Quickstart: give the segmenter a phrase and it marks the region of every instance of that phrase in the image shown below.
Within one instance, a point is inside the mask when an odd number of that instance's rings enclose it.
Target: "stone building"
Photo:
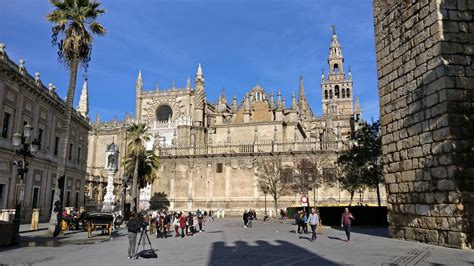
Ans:
[[[374,4],[375,28],[380,104],[384,172],[388,195],[387,203],[391,237],[424,242],[432,244],[462,248],[470,248],[474,247],[474,112],[474,72],[473,68],[474,40],[474,2],[441,0],[435,1],[411,1],[377,0]]]
[[[126,125],[135,121],[147,122],[153,137],[147,148],[154,149],[159,157],[161,165],[157,177],[151,187],[151,203],[173,209],[222,209],[232,212],[250,208],[263,209],[264,194],[257,188],[256,168],[262,159],[280,158],[285,169],[289,173],[302,158],[310,158],[317,161],[321,171],[327,179],[335,178],[335,162],[337,158],[337,152],[343,149],[348,136],[358,127],[362,114],[358,99],[354,103],[351,73],[344,70],[344,59],[335,29],[330,43],[328,60],[329,70],[327,76],[323,73],[321,77],[321,87],[323,111],[322,116],[314,116],[306,96],[302,76],[299,80],[298,94],[293,93],[288,103],[279,90],[275,94],[258,84],[249,90],[239,102],[236,96],[229,98],[223,90],[216,102],[207,101],[204,75],[201,65],[198,66],[193,86],[189,77],[184,88],[178,88],[173,81],[172,88],[164,89],[144,90],[142,75],[140,71],[136,83],[136,118],[131,118],[128,114],[123,122],[114,121],[101,123],[98,118],[89,137],[89,198],[102,199],[104,183],[104,157],[100,155],[108,143],[117,142],[123,155],[126,150]],[[309,194],[311,203],[317,201],[319,205],[347,205],[351,197],[334,183],[330,186],[319,187]],[[280,207],[298,204],[300,196],[288,190],[279,202]],[[364,191],[359,196],[364,205],[378,202],[374,191]],[[116,177],[117,185],[123,172],[122,168]]]
[[[31,76],[26,69],[25,60],[21,59],[17,65],[7,55],[5,45],[0,43],[0,123],[1,127],[0,146],[0,209],[14,209],[17,195],[25,195],[17,197],[22,201],[22,221],[30,220],[32,208],[40,208],[40,221],[47,221],[50,216],[55,185],[58,156],[59,131],[61,126],[65,103],[55,91],[55,86],[51,83],[46,87],[42,82],[38,72]],[[64,195],[64,206],[78,207],[83,206],[86,169],[87,143],[88,132],[91,128],[87,116],[87,86],[85,82],[85,96],[82,96],[79,112],[73,112],[72,116],[70,142],[68,148],[68,155]],[[14,162],[20,159],[12,146],[12,135],[18,132],[22,132],[24,124],[29,124],[33,126],[32,138],[39,141],[39,150],[31,161],[27,172],[24,178],[24,187],[19,189],[19,180]]]

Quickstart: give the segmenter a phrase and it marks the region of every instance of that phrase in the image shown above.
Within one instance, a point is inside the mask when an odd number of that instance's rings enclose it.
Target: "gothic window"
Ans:
[[[156,117],[157,121],[167,121],[172,118],[173,113],[171,107],[167,105],[162,105],[158,107],[156,111]]]
[[[333,91],[331,90],[329,90],[329,98],[332,99],[333,97]]]
[[[258,91],[257,91],[255,95],[256,102],[257,101],[262,101],[262,92]]]
[[[334,74],[339,74],[339,67],[337,63],[335,65],[334,63],[333,70]]]
[[[343,87],[342,92],[342,98],[345,98],[346,94],[345,96],[345,90]]]
[[[351,89],[347,88],[346,93],[346,97],[349,98],[350,98],[350,90]]]
[[[325,90],[324,93],[326,101],[328,98],[328,90]]]
[[[335,97],[339,98],[339,87],[337,84],[335,87]]]

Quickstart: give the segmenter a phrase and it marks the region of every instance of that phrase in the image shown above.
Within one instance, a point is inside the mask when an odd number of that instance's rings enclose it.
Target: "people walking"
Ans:
[[[345,208],[343,215],[342,213],[341,222],[341,226],[345,231],[347,238],[346,242],[349,242],[350,240],[350,236],[351,226],[352,220],[355,220],[354,216],[350,213],[348,208]]]
[[[248,223],[248,214],[247,210],[245,210],[243,216],[244,226],[242,226],[246,228]]]
[[[302,225],[304,234],[307,234],[308,232],[308,215],[306,211],[303,211],[303,219],[302,217],[303,222]]]
[[[128,258],[131,259],[135,259],[136,242],[137,234],[140,229],[140,221],[139,216],[137,212],[133,212],[127,225],[128,237],[129,242],[128,251]]]
[[[308,221],[309,219],[310,228],[311,226],[312,234],[311,241],[315,241],[317,238],[317,234],[316,234],[318,223],[319,225],[319,217],[315,209],[313,208],[310,215],[309,216]]]
[[[198,220],[199,232],[202,232],[202,228],[204,219],[203,214],[201,210],[198,210],[198,212],[197,216]]]
[[[179,224],[181,231],[181,237],[184,238],[185,236],[185,231],[187,227],[187,219],[185,215],[183,214],[185,213],[181,213],[181,215],[179,219]],[[186,234],[187,236],[187,231]]]
[[[175,214],[173,221],[173,225],[175,232],[175,237],[179,237],[180,220],[180,216],[177,215],[179,214]]]

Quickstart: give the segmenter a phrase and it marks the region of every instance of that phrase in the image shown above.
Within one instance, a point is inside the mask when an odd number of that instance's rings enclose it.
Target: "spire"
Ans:
[[[172,80],[172,90],[176,89],[175,84],[175,80]]]
[[[329,54],[328,61],[330,68],[329,74],[342,74],[344,73],[343,69],[343,65],[344,61],[340,44],[339,43],[338,38],[336,34],[335,26],[333,24],[331,27],[333,35],[332,34],[331,43],[329,49]]]
[[[248,113],[250,112],[250,106],[249,97],[248,93],[245,98],[245,104],[244,102],[245,112]]]
[[[277,109],[281,111],[283,107],[282,105],[281,92],[279,88],[277,95]]]
[[[275,105],[274,100],[274,95],[273,91],[270,93],[269,106],[272,110],[273,109]]]
[[[237,98],[234,94],[232,102],[232,110],[234,113],[237,109]]]
[[[296,110],[297,108],[296,100],[294,90],[292,91],[291,102],[291,110]]]
[[[138,75],[136,82],[136,90],[137,94],[141,94],[143,89],[142,74],[140,69]]]
[[[222,104],[226,104],[226,101],[225,90],[223,87],[221,93],[220,97]]]
[[[191,89],[191,81],[189,76],[186,82],[186,89],[189,90]]]
[[[301,104],[305,101],[306,101],[305,97],[305,93],[303,81],[303,76],[300,76],[299,87],[298,103]]]
[[[84,80],[82,88],[82,90],[79,103],[77,110],[81,115],[87,118],[88,116],[89,111],[88,96],[88,90],[87,77],[85,77]]]
[[[156,86],[155,92],[158,93],[159,91],[159,86],[157,81]]]
[[[354,113],[361,113],[361,109],[360,102],[358,96],[356,96],[356,101],[354,111]]]
[[[195,83],[201,82],[204,83],[204,78],[202,68],[200,62],[198,65],[198,70],[197,68]]]

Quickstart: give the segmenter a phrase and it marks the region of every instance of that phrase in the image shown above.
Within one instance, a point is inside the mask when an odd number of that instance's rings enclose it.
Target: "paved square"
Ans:
[[[5,264],[72,265],[143,265],[149,264],[170,265],[331,265],[418,265],[474,265],[474,251],[465,251],[385,238],[386,229],[378,229],[354,228],[351,242],[347,243],[341,240],[345,238],[344,232],[326,226],[315,242],[309,242],[310,235],[300,235],[294,233],[296,226],[278,221],[267,223],[256,221],[252,228],[243,228],[241,219],[221,219],[208,223],[205,227],[205,231],[194,236],[180,238],[156,239],[155,235],[150,238],[154,249],[158,249],[158,259],[150,259],[128,260],[126,256],[128,241],[124,227],[116,233],[112,239],[99,235],[88,240],[86,232],[70,232],[56,242],[44,237],[45,231],[23,234],[24,244],[20,247],[6,248],[0,249],[0,263]]]

